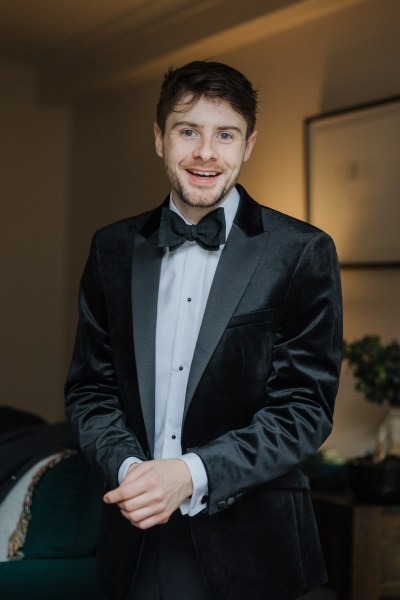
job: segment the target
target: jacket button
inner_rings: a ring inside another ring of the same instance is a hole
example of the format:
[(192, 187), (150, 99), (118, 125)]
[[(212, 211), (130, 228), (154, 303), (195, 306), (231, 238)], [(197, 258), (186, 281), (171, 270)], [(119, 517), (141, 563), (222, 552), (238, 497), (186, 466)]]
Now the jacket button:
[(223, 509), (227, 508), (227, 504), (226, 502), (222, 500), (217, 503), (217, 507), (219, 510), (223, 510)]
[(231, 497), (229, 497), (227, 501), (227, 505), (230, 506), (234, 504), (235, 500), (235, 498)]

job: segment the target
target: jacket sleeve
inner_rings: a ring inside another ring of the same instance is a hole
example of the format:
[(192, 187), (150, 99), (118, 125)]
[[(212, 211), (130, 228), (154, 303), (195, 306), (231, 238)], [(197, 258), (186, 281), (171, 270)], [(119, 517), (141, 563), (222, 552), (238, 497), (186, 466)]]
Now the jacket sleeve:
[(108, 484), (112, 487), (118, 486), (117, 474), (121, 463), (129, 456), (135, 456), (142, 460), (147, 460), (132, 430), (127, 427), (125, 417), (121, 407), (120, 392), (112, 356), (108, 326), (106, 303), (102, 289), (101, 272), (98, 258), (97, 239), (95, 235), (81, 282), (79, 297), (79, 319), (74, 350), (65, 388), (65, 401), (66, 415), (81, 448), (91, 463), (100, 470)]
[(213, 514), (231, 505), (247, 491), (265, 486), (270, 487), (276, 480), (277, 488), (283, 481), (285, 475), (291, 472), (320, 447), (331, 431), (333, 409), (340, 375), (342, 342), (342, 317), (340, 275), (335, 248), (331, 238), (322, 232), (316, 232), (309, 240), (302, 252), (292, 275), (283, 306), (279, 308), (279, 314), (274, 337), (272, 366), (265, 384), (265, 407), (255, 413), (249, 426), (228, 432), (201, 447), (189, 449), (199, 455), (206, 468), (209, 485), (208, 513)]

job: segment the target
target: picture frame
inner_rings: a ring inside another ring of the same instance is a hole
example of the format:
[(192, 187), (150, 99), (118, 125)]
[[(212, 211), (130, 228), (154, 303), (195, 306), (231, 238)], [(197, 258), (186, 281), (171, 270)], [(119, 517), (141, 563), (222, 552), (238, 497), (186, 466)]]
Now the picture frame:
[(341, 268), (400, 268), (400, 95), (371, 103), (360, 105), (307, 118), (304, 123), (306, 186), (306, 206), (307, 220), (331, 235), (336, 243)]

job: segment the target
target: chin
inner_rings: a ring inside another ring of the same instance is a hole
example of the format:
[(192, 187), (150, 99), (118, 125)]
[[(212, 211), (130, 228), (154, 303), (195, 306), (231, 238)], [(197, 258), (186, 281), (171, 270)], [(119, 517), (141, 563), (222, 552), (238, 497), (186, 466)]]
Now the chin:
[(230, 190), (223, 189), (214, 191), (199, 192), (197, 191), (183, 190), (181, 189), (176, 191), (182, 202), (191, 207), (196, 208), (211, 208), (221, 203), (228, 194)]
[(220, 197), (209, 199), (197, 199), (192, 197), (190, 198), (185, 197), (180, 199), (185, 203), (185, 204), (191, 207), (196, 208), (209, 208), (213, 207), (217, 205), (221, 202), (224, 197), (224, 195), (221, 199)]

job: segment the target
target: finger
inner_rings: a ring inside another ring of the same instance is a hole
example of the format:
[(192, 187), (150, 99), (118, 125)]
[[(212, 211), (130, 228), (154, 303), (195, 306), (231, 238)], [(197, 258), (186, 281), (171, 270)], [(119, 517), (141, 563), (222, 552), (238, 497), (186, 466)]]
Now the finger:
[(121, 509), (121, 514), (134, 526), (140, 529), (146, 529), (156, 526), (154, 525), (165, 524), (169, 520), (170, 514), (163, 510), (161, 510), (158, 512), (153, 512), (154, 507), (150, 510), (149, 508), (138, 510), (139, 511), (127, 512)]
[(164, 497), (157, 493), (151, 492), (118, 504), (119, 507), (123, 515), (135, 524), (137, 524), (146, 519), (160, 515), (160, 522), (165, 522), (169, 517), (173, 510), (173, 509)]
[(137, 489), (131, 486), (129, 488), (121, 485), (117, 488), (106, 493), (103, 497), (104, 502), (108, 504), (119, 504), (127, 501), (133, 498), (137, 495), (143, 493), (141, 489)]
[(103, 501), (107, 504), (114, 504), (119, 502), (122, 500), (120, 492), (120, 488), (118, 488), (106, 493), (103, 497)]
[(117, 503), (118, 507), (128, 513), (130, 513), (144, 509), (149, 509), (153, 506), (152, 510), (157, 511), (162, 509), (162, 506), (160, 505), (160, 501), (155, 498), (149, 493), (144, 493), (132, 498), (131, 497), (126, 500)]
[(134, 469), (131, 474), (122, 481), (121, 485), (105, 494), (103, 497), (104, 502), (108, 504), (118, 504), (120, 503), (136, 497), (146, 492), (147, 486), (146, 481), (143, 477), (132, 479), (126, 479), (137, 469)]

